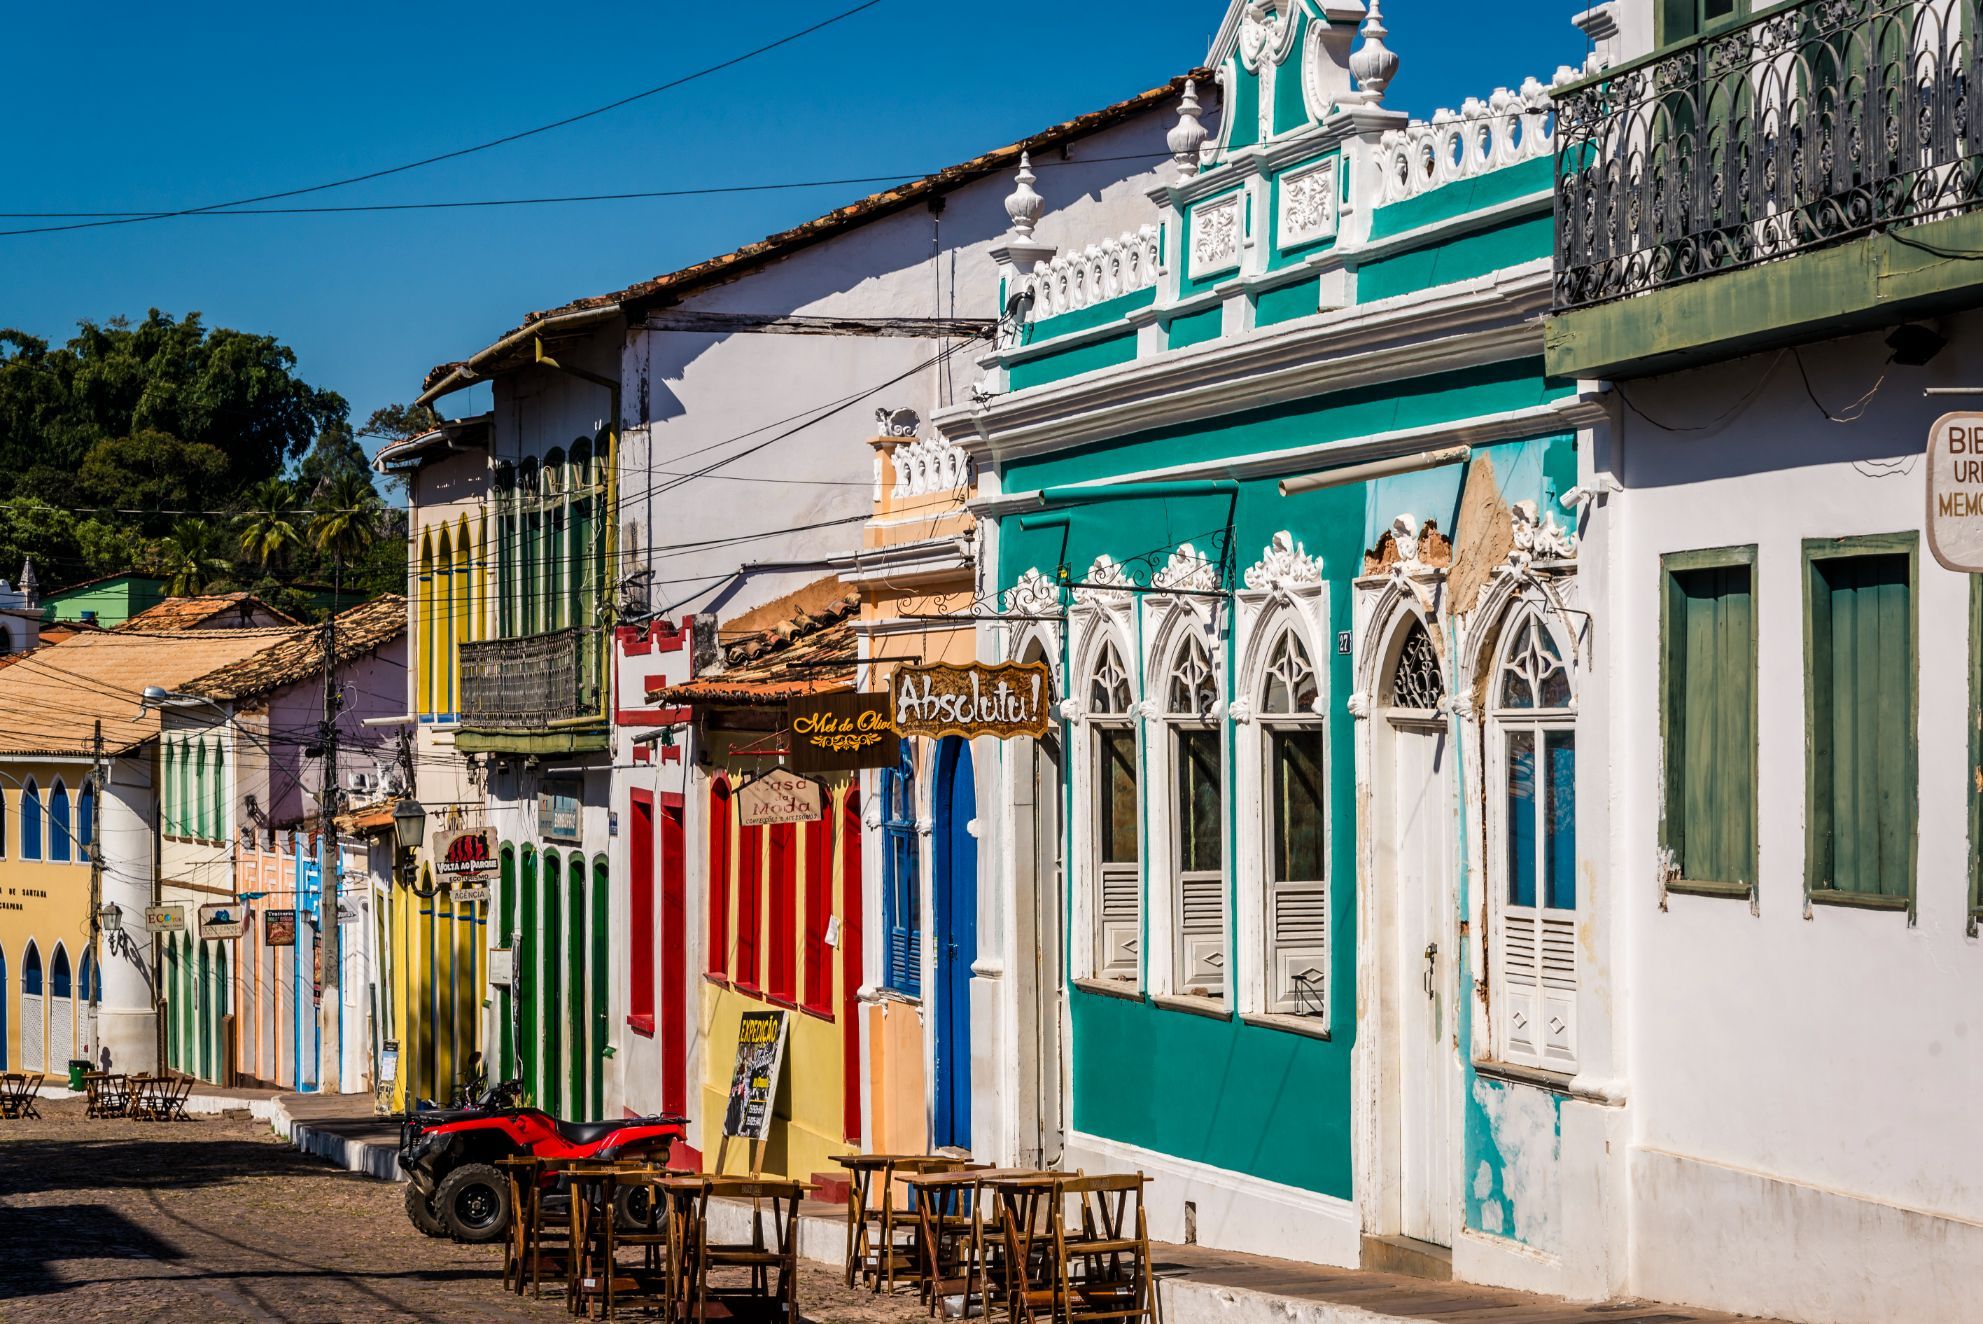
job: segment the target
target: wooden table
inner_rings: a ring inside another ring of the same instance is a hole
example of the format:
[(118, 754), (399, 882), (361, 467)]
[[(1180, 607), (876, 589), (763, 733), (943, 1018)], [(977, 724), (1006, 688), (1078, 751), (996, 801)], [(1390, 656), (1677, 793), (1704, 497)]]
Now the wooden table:
[[(956, 1166), (962, 1160), (929, 1154), (849, 1154), (835, 1156), (833, 1161), (850, 1172), (847, 1224), (848, 1246), (845, 1279), (850, 1288), (860, 1281), (868, 1283), (874, 1292), (893, 1291), (899, 1270), (916, 1271), (915, 1247), (903, 1248), (895, 1242), (897, 1215), (893, 1198), (893, 1183), (898, 1175)], [(880, 1179), (879, 1205), (874, 1200), (874, 1183)]]
[(1076, 1178), (1075, 1174), (1046, 1171), (987, 1174), (981, 1181), (998, 1200), (998, 1223), (1003, 1245), (1003, 1292), (1009, 1321), (1032, 1321), (1044, 1306), (1051, 1317), (1056, 1299), (1055, 1225), (1059, 1217), (1062, 1187)]
[(8, 1072), (0, 1075), (0, 1117), (12, 1119), (39, 1119), (40, 1115), (35, 1103), (36, 1097), (46, 1077), (39, 1073)]
[(129, 1079), (123, 1074), (96, 1072), (84, 1076), (86, 1099), (86, 1116), (90, 1118), (112, 1118), (126, 1116), (129, 1103)]
[[(620, 1304), (659, 1305), (665, 1317), (671, 1311), (673, 1299), (668, 1250), (671, 1222), (661, 1215), (658, 1194), (650, 1205), (643, 1227), (620, 1227), (620, 1192), (630, 1188), (652, 1188), (662, 1179), (689, 1175), (679, 1170), (636, 1162), (578, 1163), (565, 1168), (568, 1183), (570, 1255), (567, 1302), (573, 1313), (590, 1316), (595, 1307), (609, 1320)], [(636, 1266), (621, 1266), (618, 1257), (624, 1248), (640, 1248), (642, 1261)]]

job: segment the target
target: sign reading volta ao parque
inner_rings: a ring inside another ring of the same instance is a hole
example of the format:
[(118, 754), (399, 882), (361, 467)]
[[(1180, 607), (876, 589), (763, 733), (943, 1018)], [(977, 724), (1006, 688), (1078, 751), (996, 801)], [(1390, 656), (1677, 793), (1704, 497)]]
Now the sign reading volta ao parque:
[(901, 735), (937, 738), (947, 736), (1013, 738), (1020, 736), (1041, 737), (1052, 724), (1052, 676), (1046, 663), (1026, 663), (908, 666), (897, 669), (890, 679), (890, 706), (893, 725)]
[(1959, 573), (1983, 573), (1983, 412), (1959, 412), (1945, 415), (1933, 425), (1928, 443), (1927, 522), (1929, 548), (1941, 566)]

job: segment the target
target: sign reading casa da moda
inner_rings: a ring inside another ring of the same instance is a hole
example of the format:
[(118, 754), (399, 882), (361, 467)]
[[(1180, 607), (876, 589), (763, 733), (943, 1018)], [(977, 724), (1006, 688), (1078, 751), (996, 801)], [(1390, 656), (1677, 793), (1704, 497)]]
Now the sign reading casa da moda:
[(825, 798), (824, 787), (818, 782), (781, 767), (742, 784), (734, 794), (740, 824), (745, 827), (755, 827), (813, 822), (823, 817)]
[(889, 700), (894, 728), (902, 735), (938, 738), (945, 736), (1015, 738), (1020, 736), (1041, 737), (1052, 725), (1052, 676), (1047, 663), (1033, 663), (906, 666), (896, 670), (890, 680)]

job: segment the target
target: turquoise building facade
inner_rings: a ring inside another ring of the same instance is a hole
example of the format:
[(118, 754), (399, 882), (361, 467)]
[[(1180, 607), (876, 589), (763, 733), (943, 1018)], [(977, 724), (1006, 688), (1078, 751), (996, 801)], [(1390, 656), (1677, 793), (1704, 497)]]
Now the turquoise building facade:
[(1063, 720), (1043, 742), (985, 742), (979, 830), (990, 879), (974, 987), (977, 1151), (1003, 1160), (1149, 1172), (1153, 1236), (1331, 1263), (1389, 1265), (1400, 1255), (1449, 1259), (1468, 1276), (1524, 1281), (1527, 1260), (1585, 1254), (1559, 1204), (1564, 1182), (1604, 1182), (1604, 1109), (1575, 1086), (1610, 1054), (1599, 961), (1576, 950), (1599, 932), (1577, 845), (1597, 821), (1579, 800), (1577, 696), (1593, 637), (1576, 585), (1593, 433), (1605, 416), (1578, 383), (1546, 374), (1540, 318), (1550, 304), (1553, 122), (1547, 86), (1533, 79), (1426, 125), (1382, 105), (1397, 60), (1363, 3), (1287, 2), (1233, 5), (1212, 52), (1226, 116), (1208, 127), (1188, 92), (1172, 135), (1177, 181), (1153, 191), (1151, 223), (1120, 237), (1062, 235), (1029, 170), (1017, 178), (1001, 271), (1008, 324), (973, 404), (937, 416), (943, 435), (972, 449), (982, 477), (981, 658), (1051, 664)]

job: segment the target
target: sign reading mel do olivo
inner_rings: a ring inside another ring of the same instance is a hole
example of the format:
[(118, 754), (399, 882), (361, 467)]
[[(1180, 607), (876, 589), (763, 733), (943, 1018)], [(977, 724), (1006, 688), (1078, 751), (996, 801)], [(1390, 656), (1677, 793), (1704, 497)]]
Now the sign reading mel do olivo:
[(1983, 573), (1983, 412), (1959, 412), (1942, 416), (1933, 427), (1928, 444), (1927, 521), (1929, 546), (1938, 563), (1957, 573)]

